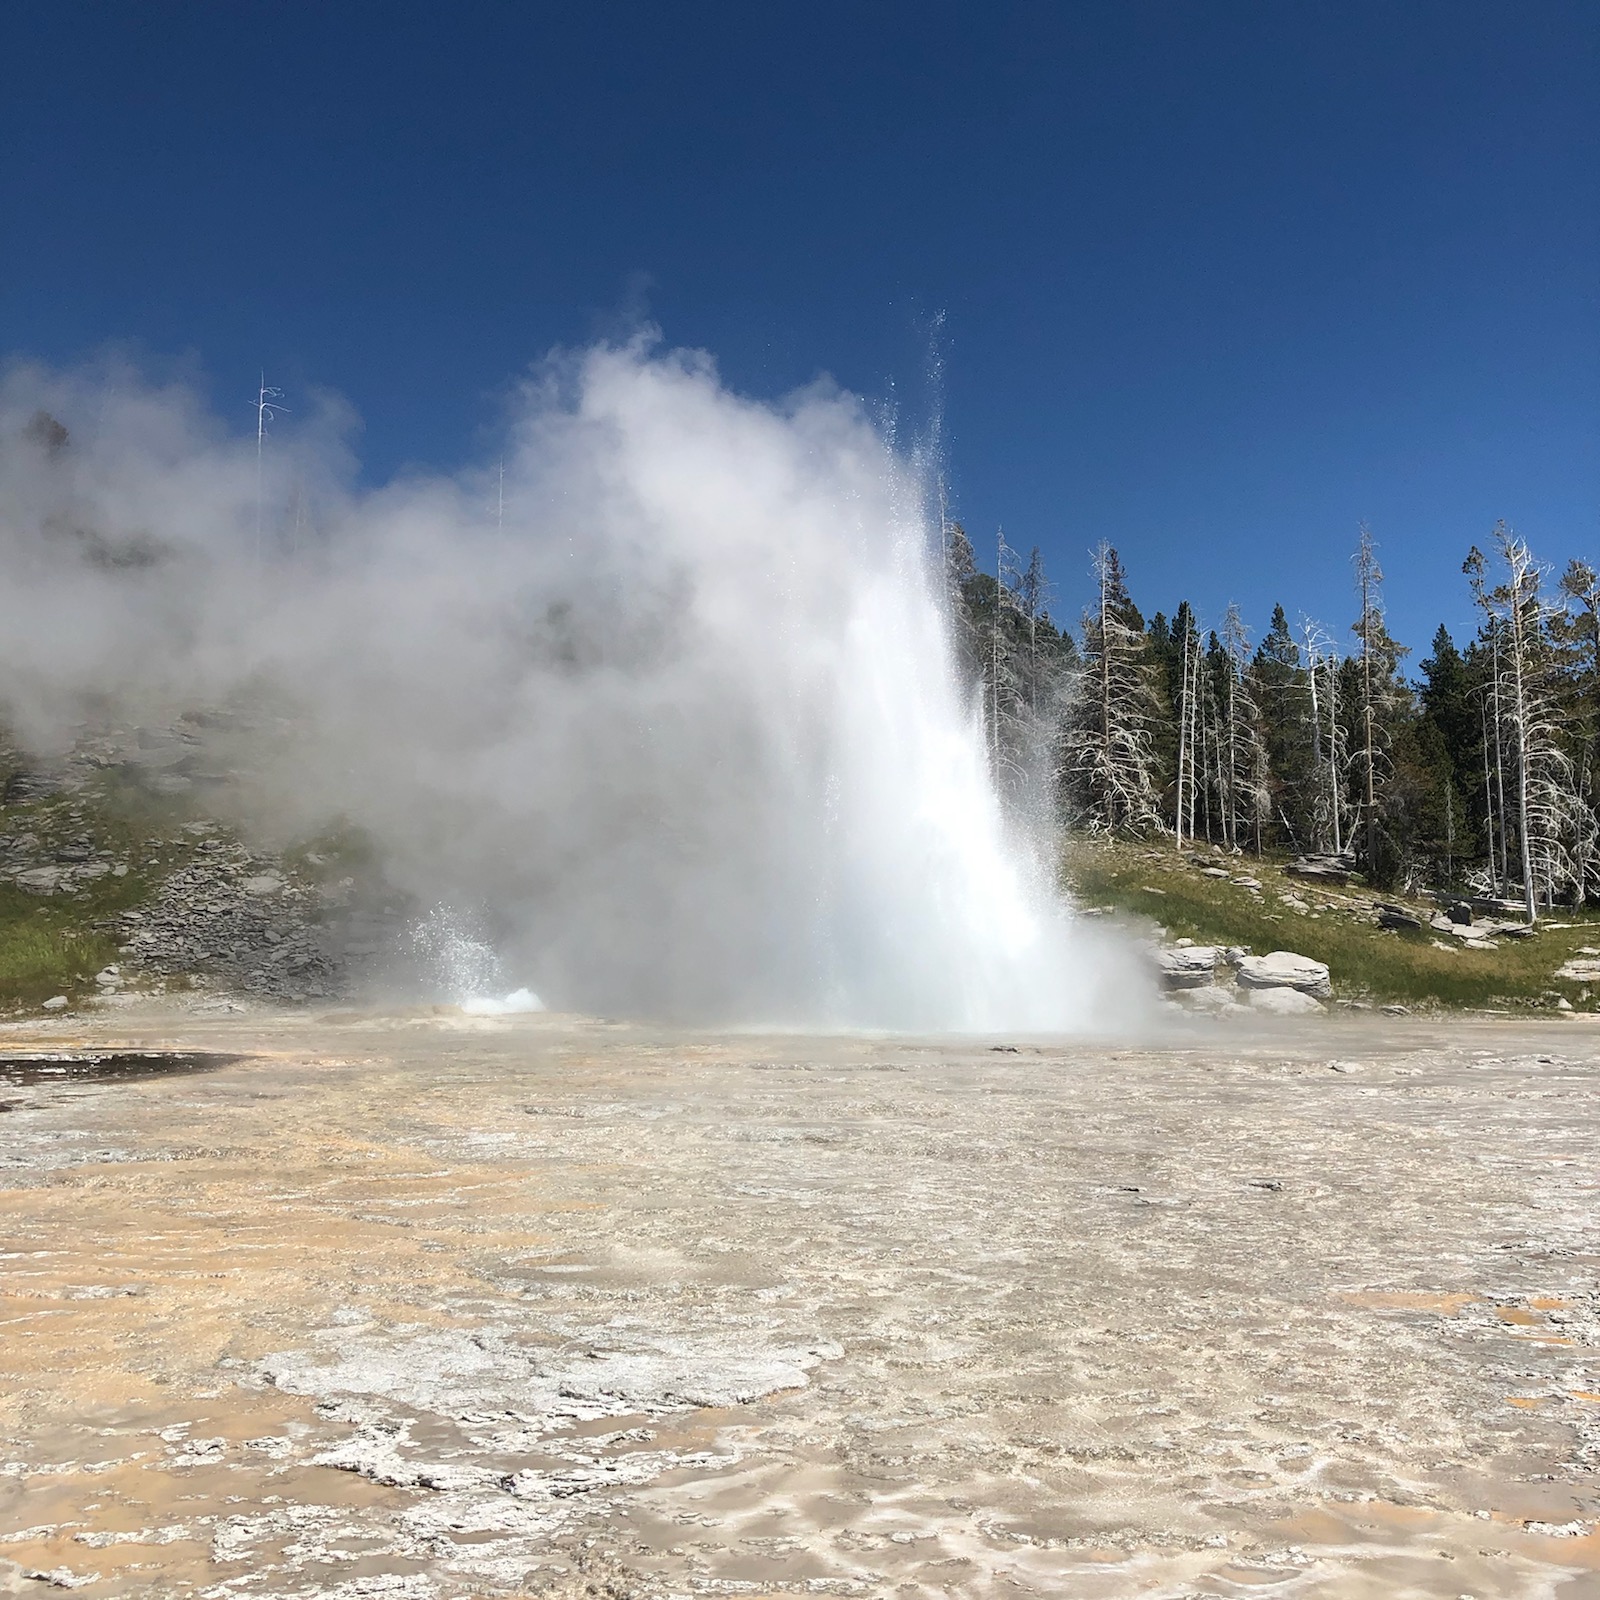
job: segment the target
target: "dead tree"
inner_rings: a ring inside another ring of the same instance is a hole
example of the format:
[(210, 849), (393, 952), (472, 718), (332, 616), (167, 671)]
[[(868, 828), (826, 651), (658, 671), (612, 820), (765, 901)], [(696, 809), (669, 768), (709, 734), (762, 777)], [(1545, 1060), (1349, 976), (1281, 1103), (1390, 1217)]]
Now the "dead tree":
[(1152, 729), (1157, 710), (1153, 670), (1144, 631), (1133, 623), (1133, 607), (1117, 552), (1103, 540), (1092, 554), (1097, 597), (1082, 619), (1083, 642), (1064, 763), (1066, 778), (1082, 822), (1092, 830), (1117, 833), (1143, 833), (1163, 829), (1157, 794)]

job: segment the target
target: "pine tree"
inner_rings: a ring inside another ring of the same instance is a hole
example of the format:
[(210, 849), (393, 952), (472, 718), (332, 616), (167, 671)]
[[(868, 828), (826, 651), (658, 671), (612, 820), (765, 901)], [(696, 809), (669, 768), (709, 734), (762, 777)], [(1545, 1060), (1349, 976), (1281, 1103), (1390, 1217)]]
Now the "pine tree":
[(1360, 643), (1353, 670), (1357, 730), (1354, 756), (1363, 868), (1374, 882), (1389, 882), (1395, 877), (1399, 863), (1381, 832), (1380, 800), (1392, 771), (1389, 749), (1394, 724), (1407, 710), (1407, 695), (1398, 675), (1399, 661), (1408, 652), (1388, 634), (1382, 600), (1383, 575), (1376, 558), (1377, 547), (1367, 523), (1360, 524), (1357, 553), (1354, 558), (1360, 614), (1352, 629)]
[(1268, 823), (1281, 842), (1300, 850), (1312, 836), (1315, 775), (1314, 747), (1316, 735), (1311, 710), (1309, 678), (1281, 604), (1275, 606), (1268, 631), (1255, 654), (1250, 674), (1261, 715), (1266, 744), (1271, 815)]
[(960, 523), (947, 521), (943, 525), (943, 578), (946, 614), (956, 661), (964, 681), (969, 685), (975, 685), (979, 675), (979, 647), (974, 615), (976, 597), (972, 591), (979, 574), (971, 541)]
[(1447, 629), (1441, 624), (1434, 636), (1431, 655), (1420, 663), (1420, 714), (1413, 754), (1414, 762), (1432, 773), (1433, 789), (1421, 802), (1430, 809), (1435, 826), (1421, 830), (1420, 837), (1432, 839), (1432, 856), (1443, 868), (1443, 882), (1453, 886), (1461, 880), (1465, 866), (1475, 858), (1467, 796), (1479, 762), (1479, 721), (1469, 666), (1456, 647)]
[[(1565, 608), (1552, 617), (1552, 631), (1564, 658), (1563, 675), (1566, 681), (1569, 713), (1566, 723), (1575, 748), (1577, 794), (1591, 817), (1600, 811), (1600, 700), (1600, 575), (1588, 562), (1572, 560), (1559, 580)], [(1591, 881), (1600, 875), (1600, 867), (1586, 843), (1580, 843), (1575, 884), (1575, 902), (1582, 906)]]

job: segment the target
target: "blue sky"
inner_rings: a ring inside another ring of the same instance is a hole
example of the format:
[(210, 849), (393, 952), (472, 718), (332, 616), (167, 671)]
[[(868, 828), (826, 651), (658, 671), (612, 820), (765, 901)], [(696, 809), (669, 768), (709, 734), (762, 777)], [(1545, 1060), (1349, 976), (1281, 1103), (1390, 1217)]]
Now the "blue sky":
[(367, 422), (361, 454), (377, 480), (407, 465), (447, 468), (490, 453), (507, 385), (548, 348), (615, 332), (642, 309), (673, 343), (708, 347), (735, 388), (775, 396), (822, 373), (921, 422), (931, 321), (944, 312), (947, 454), (956, 507), (983, 550), (1001, 522), (1011, 544), (1042, 546), (1070, 615), (1085, 597), (1087, 548), (1103, 535), (1119, 546), (1147, 612), (1189, 596), (1209, 619), (1236, 598), (1259, 633), (1275, 599), (1344, 629), (1352, 615), (1348, 554), (1362, 516), (1379, 536), (1394, 630), (1422, 655), (1436, 622), (1468, 622), (1460, 559), (1504, 515), (1551, 561), (1600, 556), (1600, 8), (1581, 3), (965, 4), (414, 5), (399, 1), (53, 4), (6, 7), (0, 44), (0, 349), (64, 363), (127, 340), (157, 362), (192, 359), (243, 428), (258, 367), (290, 392), (321, 384), (346, 394)]

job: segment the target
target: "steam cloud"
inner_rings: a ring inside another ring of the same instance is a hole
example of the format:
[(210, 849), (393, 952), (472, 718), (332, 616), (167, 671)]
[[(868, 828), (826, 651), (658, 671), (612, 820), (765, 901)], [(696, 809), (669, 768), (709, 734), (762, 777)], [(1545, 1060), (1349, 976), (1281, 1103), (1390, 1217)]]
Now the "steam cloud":
[[(1106, 1019), (1130, 982), (1104, 944), (1078, 930), (1004, 829), (975, 718), (956, 681), (928, 571), (920, 481), (849, 396), (819, 386), (772, 406), (729, 394), (704, 355), (654, 352), (644, 340), (553, 360), (525, 390), (504, 464), (503, 522), (496, 472), (418, 479), (356, 492), (337, 405), (270, 441), (265, 549), (258, 548), (255, 442), (232, 439), (185, 388), (150, 388), (125, 371), (62, 374), (17, 367), (0, 388), (0, 701), (24, 739), (59, 748), (92, 716), (152, 719), (239, 701), (275, 709), (270, 762), (250, 793), (256, 823), (288, 838), (349, 817), (378, 841), (391, 877), (423, 900), (487, 908), (507, 968), (561, 1008), (721, 1022), (960, 1029), (1070, 1029)], [(42, 411), (67, 425), (65, 446), (37, 418)]]

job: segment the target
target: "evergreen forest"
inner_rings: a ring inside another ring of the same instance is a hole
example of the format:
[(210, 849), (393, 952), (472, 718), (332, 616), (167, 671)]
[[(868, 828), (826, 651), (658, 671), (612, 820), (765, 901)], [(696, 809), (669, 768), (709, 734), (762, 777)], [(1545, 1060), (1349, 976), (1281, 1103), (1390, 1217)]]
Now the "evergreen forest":
[(1516, 901), (1530, 922), (1555, 905), (1581, 906), (1600, 893), (1600, 575), (1576, 558), (1556, 576), (1505, 523), (1466, 553), (1461, 574), (1479, 618), (1474, 636), (1459, 644), (1441, 624), (1420, 661), (1387, 630), (1375, 540), (1363, 524), (1353, 552), (1352, 619), (1347, 634), (1276, 605), (1264, 634), (1255, 639), (1235, 606), (1204, 624), (1187, 601), (1146, 617), (1134, 600), (1119, 553), (1104, 541), (1092, 553), (1093, 597), (1075, 632), (1050, 616), (1050, 588), (1037, 549), (1026, 562), (999, 537), (994, 574), (981, 570), (964, 528), (946, 524), (943, 556), (960, 659), (981, 706), (990, 759), (1002, 791), (1015, 806), (1045, 803), (1068, 829), (1087, 834), (1208, 843), (1233, 852), (1340, 858), (1375, 885), (1401, 892), (1453, 891)]

